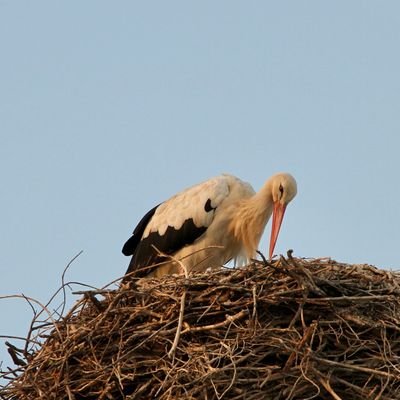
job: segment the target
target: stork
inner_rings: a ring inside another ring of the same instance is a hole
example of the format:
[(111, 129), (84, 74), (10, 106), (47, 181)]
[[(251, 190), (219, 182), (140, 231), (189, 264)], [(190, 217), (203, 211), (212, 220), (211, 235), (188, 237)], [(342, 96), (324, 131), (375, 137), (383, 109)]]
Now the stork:
[(208, 268), (218, 268), (233, 259), (236, 265), (241, 265), (255, 257), (265, 227), (272, 214), (272, 226), (269, 250), (269, 257), (272, 257), (287, 204), (294, 198), (297, 192), (296, 180), (288, 173), (278, 173), (269, 178), (257, 194), (251, 185), (234, 176), (226, 174), (218, 176), (184, 190), (148, 211), (138, 224), (122, 249), (123, 255), (132, 256), (126, 275), (140, 277), (159, 277), (167, 274), (182, 273), (182, 264), (187, 271), (204, 271)]

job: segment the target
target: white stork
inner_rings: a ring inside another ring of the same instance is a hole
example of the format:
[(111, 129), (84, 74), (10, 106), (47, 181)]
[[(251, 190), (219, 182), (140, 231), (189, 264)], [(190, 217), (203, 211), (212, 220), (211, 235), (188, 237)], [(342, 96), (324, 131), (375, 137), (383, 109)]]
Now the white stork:
[(255, 257), (262, 234), (269, 219), (273, 215), (269, 252), (269, 257), (272, 258), (275, 246), (287, 204), (294, 198), (297, 192), (296, 181), (289, 173), (278, 173), (267, 180), (258, 193), (247, 183), (234, 176), (225, 174), (208, 180), (182, 191), (152, 209), (143, 217), (122, 249), (123, 255), (133, 256), (126, 273), (139, 277), (153, 277), (182, 272), (182, 263), (187, 271), (203, 271), (210, 267), (217, 268), (234, 259), (236, 264), (242, 264)]

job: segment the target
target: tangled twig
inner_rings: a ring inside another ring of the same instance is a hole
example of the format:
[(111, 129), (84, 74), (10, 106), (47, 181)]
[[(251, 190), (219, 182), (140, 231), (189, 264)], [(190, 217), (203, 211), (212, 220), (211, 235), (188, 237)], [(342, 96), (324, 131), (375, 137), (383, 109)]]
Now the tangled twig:
[(14, 370), (2, 371), (0, 377), (10, 380), (8, 384), (0, 388), (0, 400), (66, 399), (234, 399), (238, 400), (266, 398), (287, 399), (321, 398), (334, 400), (377, 398), (384, 400), (400, 398), (400, 277), (398, 273), (380, 270), (368, 265), (345, 265), (328, 259), (298, 260), (291, 253), (274, 261), (255, 261), (244, 268), (226, 269), (199, 274), (149, 279), (141, 284), (134, 280), (120, 287), (77, 292), (80, 298), (65, 316), (50, 315), (46, 321), (33, 321), (28, 337), (33, 346), (29, 353), (10, 344), (12, 356), (17, 365)]

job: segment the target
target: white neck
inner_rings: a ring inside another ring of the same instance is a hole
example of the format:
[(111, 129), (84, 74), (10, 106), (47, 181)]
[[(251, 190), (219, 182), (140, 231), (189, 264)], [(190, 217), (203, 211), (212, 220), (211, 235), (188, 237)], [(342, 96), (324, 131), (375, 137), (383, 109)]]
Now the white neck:
[(255, 257), (258, 246), (265, 227), (273, 212), (273, 205), (271, 184), (267, 181), (260, 191), (250, 198), (242, 200), (237, 203), (235, 214), (230, 227), (231, 231), (238, 241), (239, 243), (243, 243), (246, 254), (248, 259)]

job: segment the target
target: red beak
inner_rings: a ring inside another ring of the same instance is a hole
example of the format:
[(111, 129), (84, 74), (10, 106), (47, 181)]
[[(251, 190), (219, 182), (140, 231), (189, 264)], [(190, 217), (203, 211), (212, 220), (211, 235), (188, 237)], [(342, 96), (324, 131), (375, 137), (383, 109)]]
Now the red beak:
[(273, 253), (280, 229), (282, 223), (286, 208), (286, 205), (281, 205), (278, 200), (274, 203), (273, 216), (272, 227), (271, 232), (270, 243), (269, 254), (269, 258), (272, 259)]

